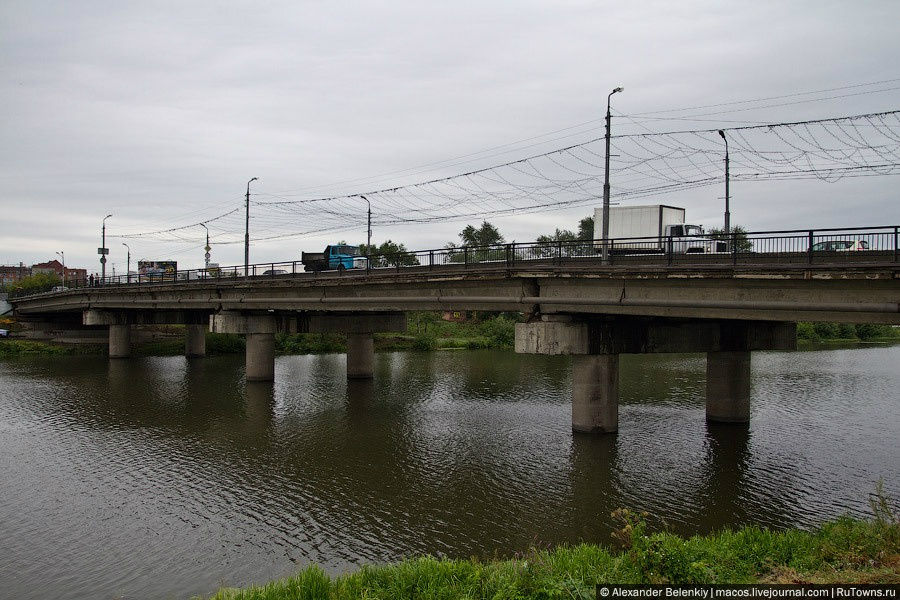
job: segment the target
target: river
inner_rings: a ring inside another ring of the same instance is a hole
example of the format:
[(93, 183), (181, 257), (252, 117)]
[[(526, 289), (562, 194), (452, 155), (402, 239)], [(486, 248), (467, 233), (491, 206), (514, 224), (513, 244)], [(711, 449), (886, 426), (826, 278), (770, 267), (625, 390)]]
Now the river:
[(774, 527), (806, 527), (845, 513), (866, 514), (867, 498), (881, 478), (889, 495), (900, 498), (900, 345), (796, 352), (758, 352), (753, 355), (751, 426), (708, 426), (704, 420), (705, 359), (703, 355), (622, 356), (620, 430), (615, 436), (573, 435), (570, 429), (571, 361), (566, 357), (526, 356), (494, 351), (395, 352), (377, 354), (374, 382), (346, 382), (343, 355), (279, 356), (275, 384), (243, 384), (243, 356), (222, 356), (188, 361), (180, 356), (108, 361), (101, 357), (52, 357), (0, 361), (0, 591), (9, 598), (181, 598), (214, 592), (219, 586), (258, 584), (316, 562), (332, 573), (425, 553), (455, 557), (511, 555), (535, 545), (610, 541), (611, 512), (620, 506), (650, 512), (653, 524), (686, 534), (751, 523)]

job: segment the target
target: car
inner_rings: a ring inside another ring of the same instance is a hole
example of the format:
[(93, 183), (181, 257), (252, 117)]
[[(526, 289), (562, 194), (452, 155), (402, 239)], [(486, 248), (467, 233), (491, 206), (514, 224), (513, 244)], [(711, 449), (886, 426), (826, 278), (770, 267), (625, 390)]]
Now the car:
[(813, 251), (860, 251), (869, 250), (869, 244), (866, 240), (831, 240), (819, 242), (814, 244), (811, 249)]
[(264, 270), (263, 275), (275, 276), (276, 275), (285, 275), (289, 273), (286, 270), (282, 269), (270, 269), (265, 271)]
[(65, 286), (61, 285), (56, 285), (58, 286), (54, 286), (51, 290), (53, 292), (59, 292), (68, 290), (69, 288)]
[(9, 337), (9, 331), (5, 329), (0, 329), (0, 338), (4, 338)]

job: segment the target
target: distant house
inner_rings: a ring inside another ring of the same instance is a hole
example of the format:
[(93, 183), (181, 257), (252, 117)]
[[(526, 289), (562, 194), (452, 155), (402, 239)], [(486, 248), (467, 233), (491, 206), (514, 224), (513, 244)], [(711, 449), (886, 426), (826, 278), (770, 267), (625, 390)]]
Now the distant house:
[(87, 278), (87, 269), (65, 268), (65, 278), (63, 273), (64, 269), (63, 265), (56, 259), (43, 263), (39, 263), (32, 265), (31, 270), (32, 274), (54, 274), (60, 278), (68, 281), (83, 280)]
[(31, 268), (21, 263), (18, 266), (14, 265), (10, 266), (0, 265), (0, 285), (5, 285), (15, 283), (26, 277), (30, 276), (32, 272)]

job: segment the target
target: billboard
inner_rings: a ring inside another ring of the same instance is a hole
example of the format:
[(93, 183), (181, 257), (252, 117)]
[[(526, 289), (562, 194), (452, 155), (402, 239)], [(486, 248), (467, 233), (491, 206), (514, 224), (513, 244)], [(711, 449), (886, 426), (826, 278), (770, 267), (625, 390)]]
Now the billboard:
[(138, 263), (138, 273), (141, 275), (156, 275), (169, 274), (174, 275), (177, 271), (177, 261), (168, 260), (156, 261), (140, 260)]

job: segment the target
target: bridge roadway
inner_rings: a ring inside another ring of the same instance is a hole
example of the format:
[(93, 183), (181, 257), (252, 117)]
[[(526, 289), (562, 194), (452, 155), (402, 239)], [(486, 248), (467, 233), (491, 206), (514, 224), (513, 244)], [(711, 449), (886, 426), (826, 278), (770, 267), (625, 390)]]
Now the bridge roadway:
[(205, 355), (205, 329), (247, 335), (246, 381), (274, 379), (274, 335), (279, 332), (338, 332), (348, 334), (347, 377), (371, 377), (374, 371), (373, 332), (406, 331), (406, 312), (414, 310), (517, 311), (527, 318), (516, 327), (516, 352), (574, 355), (572, 421), (574, 431), (613, 432), (618, 428), (618, 354), (626, 353), (669, 352), (707, 352), (707, 420), (746, 424), (750, 415), (750, 357), (753, 350), (794, 349), (797, 321), (900, 324), (900, 263), (823, 265), (763, 264), (737, 266), (715, 261), (691, 265), (642, 264), (606, 266), (584, 259), (576, 261), (535, 261), (515, 264), (491, 263), (374, 269), (370, 271), (328, 272), (115, 285), (71, 290), (13, 299), (16, 314), (27, 320), (79, 319), (86, 326), (109, 326), (110, 358), (129, 357), (131, 325), (171, 323), (186, 324), (186, 355)]

